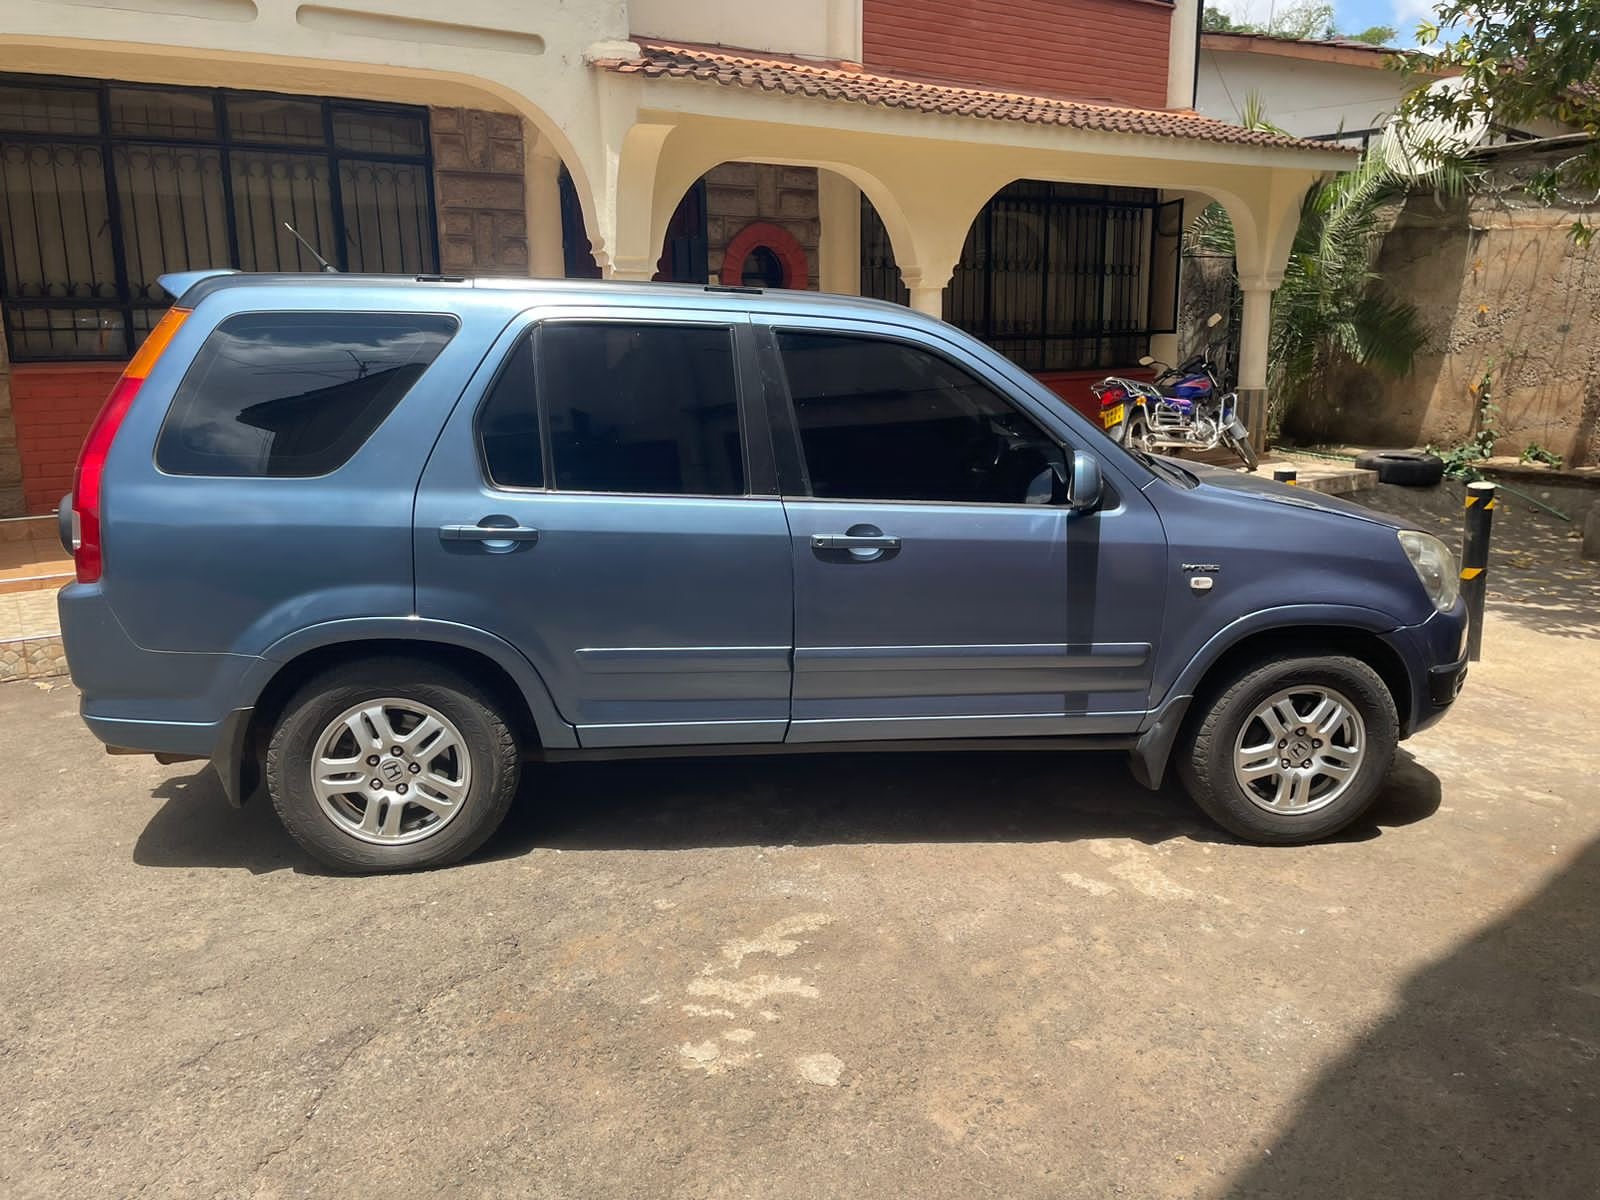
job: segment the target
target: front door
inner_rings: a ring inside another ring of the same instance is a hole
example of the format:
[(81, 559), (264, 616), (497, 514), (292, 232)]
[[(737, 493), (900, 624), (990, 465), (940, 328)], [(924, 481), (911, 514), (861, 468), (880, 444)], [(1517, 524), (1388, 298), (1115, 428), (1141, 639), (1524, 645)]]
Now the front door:
[(788, 463), (784, 500), (791, 528), (796, 592), (794, 697), (789, 741), (1127, 732), (1136, 728), (1147, 706), (1164, 555), (1159, 520), (1135, 488), (1110, 497), (1100, 513), (1074, 514), (1061, 501), (1067, 449), (985, 375), (985, 365), (956, 344), (865, 326), (849, 332), (775, 319), (763, 341), (776, 391), (788, 393), (774, 405), (780, 464)]
[(745, 320), (641, 308), (544, 314), (507, 333), (454, 413), (423, 475), (416, 506), (417, 609), (424, 616), (455, 621), (495, 633), (530, 658), (584, 747), (782, 741), (788, 722), (793, 590), (785, 516), (770, 476), (770, 448), (763, 434), (752, 457), (740, 364), (749, 330)]

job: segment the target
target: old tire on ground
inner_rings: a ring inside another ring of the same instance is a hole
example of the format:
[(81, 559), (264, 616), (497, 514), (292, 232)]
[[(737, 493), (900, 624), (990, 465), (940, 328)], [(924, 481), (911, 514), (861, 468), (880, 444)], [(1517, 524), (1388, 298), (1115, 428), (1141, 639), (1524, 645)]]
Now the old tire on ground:
[(1379, 482), (1407, 486), (1433, 486), (1443, 478), (1444, 463), (1438, 456), (1422, 451), (1370, 451), (1356, 456), (1355, 465), (1358, 469), (1377, 471)]
[(1361, 816), (1376, 798), (1393, 757), (1398, 738), (1398, 718), (1393, 698), (1378, 673), (1358, 659), (1340, 655), (1312, 656), (1278, 655), (1248, 666), (1224, 683), (1192, 720), (1187, 747), (1180, 746), (1176, 767), (1192, 799), (1217, 823), (1240, 838), (1262, 844), (1302, 844), (1330, 836)]
[(344, 664), (308, 681), (290, 699), (271, 736), (266, 763), (267, 790), (286, 829), (317, 860), (335, 869), (356, 873), (414, 870), (451, 863), (475, 851), (502, 823), (516, 791), (521, 759), (513, 729), (490, 692), (460, 673), (423, 661), (393, 657)]

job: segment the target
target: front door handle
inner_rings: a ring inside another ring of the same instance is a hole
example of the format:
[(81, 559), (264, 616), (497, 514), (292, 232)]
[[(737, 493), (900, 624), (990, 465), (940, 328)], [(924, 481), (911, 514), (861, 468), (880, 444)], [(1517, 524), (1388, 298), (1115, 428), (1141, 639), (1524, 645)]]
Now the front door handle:
[(897, 550), (901, 548), (901, 539), (897, 536), (877, 534), (871, 535), (814, 533), (811, 538), (813, 549), (852, 550)]
[(536, 542), (539, 537), (539, 529), (517, 525), (505, 526), (456, 524), (440, 526), (439, 534), (442, 541), (514, 542)]

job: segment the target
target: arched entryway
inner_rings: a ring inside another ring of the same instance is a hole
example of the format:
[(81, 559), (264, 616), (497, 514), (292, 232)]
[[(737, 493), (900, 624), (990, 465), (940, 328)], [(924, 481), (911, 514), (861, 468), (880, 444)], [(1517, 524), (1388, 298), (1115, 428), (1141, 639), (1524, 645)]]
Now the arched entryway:
[(811, 270), (806, 250), (789, 230), (769, 222), (757, 221), (742, 228), (726, 246), (720, 281), (726, 285), (738, 285), (805, 290), (811, 286)]

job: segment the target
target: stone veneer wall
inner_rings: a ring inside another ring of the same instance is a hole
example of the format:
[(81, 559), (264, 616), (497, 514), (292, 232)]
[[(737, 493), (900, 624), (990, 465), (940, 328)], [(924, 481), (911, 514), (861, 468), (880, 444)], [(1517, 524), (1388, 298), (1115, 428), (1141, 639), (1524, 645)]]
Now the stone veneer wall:
[(727, 162), (706, 173), (706, 208), (709, 275), (716, 278), (723, 265), (726, 247), (744, 227), (757, 221), (775, 224), (790, 233), (807, 253), (809, 290), (818, 290), (820, 265), (818, 254), (821, 232), (818, 202), (818, 176), (815, 168), (736, 162)]
[(514, 115), (467, 109), (434, 108), (430, 110), (435, 175), (435, 199), (440, 232), (440, 268), (443, 273), (467, 275), (528, 275), (529, 259), (524, 135), (521, 119)]

